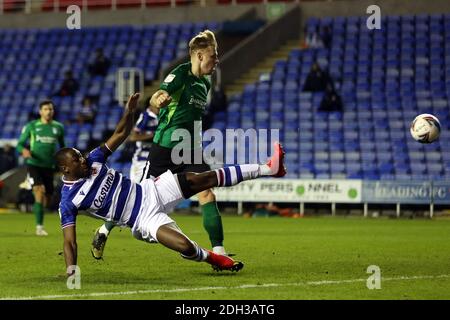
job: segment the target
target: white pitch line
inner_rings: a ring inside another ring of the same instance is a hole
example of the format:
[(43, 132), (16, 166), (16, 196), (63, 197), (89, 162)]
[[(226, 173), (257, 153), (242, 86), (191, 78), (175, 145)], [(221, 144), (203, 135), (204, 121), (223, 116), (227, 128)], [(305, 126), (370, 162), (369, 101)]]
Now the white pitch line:
[[(341, 284), (361, 282), (367, 281), (367, 279), (349, 279), (345, 280), (333, 280), (311, 281), (300, 283), (279, 283), (257, 284), (249, 284), (237, 286), (225, 287), (224, 286), (212, 287), (185, 288), (165, 289), (137, 290), (133, 291), (115, 292), (103, 292), (79, 294), (51, 295), (20, 297), (8, 297), (0, 298), (0, 300), (18, 300), (51, 299), (70, 298), (93, 297), (127, 295), (145, 294), (152, 293), (166, 293), (189, 292), (196, 291), (219, 290), (228, 290), (260, 288), (275, 287), (300, 286), (316, 286), (334, 284)], [(430, 275), (418, 276), (405, 276), (385, 278), (381, 278), (382, 281), (413, 280), (433, 279), (446, 278), (450, 278), (448, 274), (434, 276)]]

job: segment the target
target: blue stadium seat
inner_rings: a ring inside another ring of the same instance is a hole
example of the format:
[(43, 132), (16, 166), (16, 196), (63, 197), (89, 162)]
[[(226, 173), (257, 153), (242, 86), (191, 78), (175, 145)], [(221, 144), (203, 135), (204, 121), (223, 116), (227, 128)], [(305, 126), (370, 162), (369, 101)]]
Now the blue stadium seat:
[[(228, 128), (261, 128), (278, 127), (288, 150), (289, 166), (293, 167), (290, 177), (340, 177), (370, 179), (415, 179), (442, 178), (446, 172), (450, 173), (449, 135), (443, 129), (439, 142), (424, 146), (412, 140), (408, 132), (409, 124), (418, 113), (434, 113), (441, 121), (443, 128), (450, 129), (449, 99), (450, 93), (450, 47), (443, 45), (450, 40), (450, 19), (444, 23), (444, 15), (403, 15), (383, 17), (381, 30), (370, 32), (365, 27), (365, 18), (357, 17), (315, 18), (307, 20), (306, 33), (318, 31), (321, 26), (330, 25), (334, 35), (331, 48), (293, 49), (285, 59), (276, 62), (271, 73), (271, 81), (262, 81), (246, 86), (241, 94), (229, 98), (227, 113), (214, 116), (214, 125), (221, 130)], [(56, 101), (61, 120), (69, 118), (73, 103), (79, 103), (85, 93), (99, 95), (99, 110), (113, 109), (114, 72), (120, 66), (138, 66), (144, 70), (146, 81), (156, 80), (160, 69), (177, 56), (187, 53), (187, 40), (196, 32), (208, 25), (204, 23), (188, 23), (179, 25), (167, 24), (139, 27), (123, 26), (84, 28), (75, 34), (63, 29), (16, 31), (1, 30), (0, 51), (4, 63), (0, 73), (0, 108), (8, 108), (15, 99), (9, 92), (16, 92), (21, 98), (23, 110), (35, 111), (37, 102), (54, 91), (61, 81), (61, 67), (70, 66), (81, 79), (93, 46), (103, 44), (106, 52), (112, 59), (114, 67), (109, 76), (97, 82), (85, 82), (76, 98)], [(316, 111), (324, 95), (300, 91), (312, 64), (316, 60), (327, 66), (344, 104), (344, 112), (331, 114)], [(92, 130), (99, 133), (104, 128), (113, 129), (119, 115), (120, 109), (97, 119)], [(2, 125), (0, 132), (2, 137), (15, 136), (17, 127), (27, 120), (23, 117), (16, 119), (5, 114), (3, 119), (11, 125)], [(78, 126), (67, 126), (69, 138), (83, 144), (86, 139), (78, 139)], [(221, 28), (221, 23), (212, 23), (209, 28)], [(45, 72), (45, 80), (40, 76)]]

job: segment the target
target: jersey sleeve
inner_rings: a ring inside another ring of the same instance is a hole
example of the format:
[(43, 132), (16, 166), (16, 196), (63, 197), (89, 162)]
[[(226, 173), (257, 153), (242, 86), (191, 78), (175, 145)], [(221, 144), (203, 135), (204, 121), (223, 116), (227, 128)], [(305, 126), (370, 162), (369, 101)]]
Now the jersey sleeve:
[(70, 202), (64, 201), (62, 201), (59, 206), (59, 213), (61, 224), (61, 228), (63, 229), (70, 226), (74, 226), (76, 223), (76, 217), (78, 213), (78, 211), (76, 207)]
[(92, 163), (97, 162), (104, 164), (105, 163), (107, 159), (112, 153), (105, 144), (96, 148), (90, 152), (87, 158), (88, 165), (92, 165)]
[(185, 82), (186, 72), (184, 72), (183, 68), (175, 68), (163, 81), (160, 86), (160, 89), (166, 91), (170, 95), (177, 91), (183, 87)]
[(150, 130), (151, 132), (155, 132), (157, 130), (158, 124), (158, 119), (156, 115), (150, 115), (149, 118), (150, 126)]
[(17, 145), (16, 149), (20, 154), (25, 147), (25, 144), (28, 139), (30, 136), (31, 128), (31, 124), (29, 123), (23, 127)]
[(135, 125), (134, 131), (135, 130), (136, 132), (140, 132), (144, 131), (146, 124), (148, 120), (148, 117), (146, 117), (146, 113), (145, 111), (141, 113)]

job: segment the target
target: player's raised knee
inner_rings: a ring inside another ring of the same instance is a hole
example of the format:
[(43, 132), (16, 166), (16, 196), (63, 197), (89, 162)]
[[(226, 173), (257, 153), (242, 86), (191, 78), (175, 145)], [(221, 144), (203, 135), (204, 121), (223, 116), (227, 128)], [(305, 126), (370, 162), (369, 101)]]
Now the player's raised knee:
[(201, 204), (217, 201), (214, 193), (212, 189), (208, 189), (198, 193), (198, 197)]
[(33, 187), (33, 192), (38, 195), (41, 196), (43, 196), (45, 193), (45, 186), (43, 185), (38, 185)]

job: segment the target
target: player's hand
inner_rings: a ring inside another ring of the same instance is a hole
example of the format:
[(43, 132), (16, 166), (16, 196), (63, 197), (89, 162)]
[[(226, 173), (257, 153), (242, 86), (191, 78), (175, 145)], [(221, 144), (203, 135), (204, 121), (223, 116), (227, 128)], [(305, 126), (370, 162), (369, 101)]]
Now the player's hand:
[(25, 148), (22, 151), (22, 157), (26, 159), (27, 158), (31, 158), (32, 154), (31, 156), (31, 151)]
[(172, 100), (171, 96), (166, 92), (161, 90), (162, 91), (157, 92), (155, 98), (156, 107), (159, 108), (163, 108), (168, 106)]
[(131, 112), (135, 111), (137, 108), (138, 102), (140, 95), (139, 93), (134, 93), (134, 94), (130, 96), (128, 101), (126, 105), (126, 110), (130, 111)]

